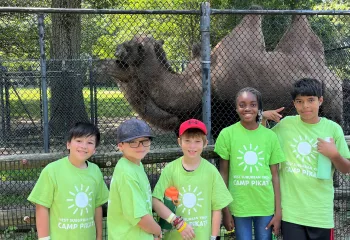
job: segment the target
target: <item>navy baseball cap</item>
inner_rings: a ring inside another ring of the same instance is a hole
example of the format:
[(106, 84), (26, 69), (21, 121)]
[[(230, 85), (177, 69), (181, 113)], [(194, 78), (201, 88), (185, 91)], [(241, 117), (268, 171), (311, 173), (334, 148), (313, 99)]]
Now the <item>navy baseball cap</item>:
[(127, 142), (137, 138), (146, 137), (152, 139), (153, 137), (151, 130), (147, 123), (141, 120), (134, 118), (132, 118), (132, 119), (124, 121), (117, 129), (117, 144), (121, 143), (122, 142)]

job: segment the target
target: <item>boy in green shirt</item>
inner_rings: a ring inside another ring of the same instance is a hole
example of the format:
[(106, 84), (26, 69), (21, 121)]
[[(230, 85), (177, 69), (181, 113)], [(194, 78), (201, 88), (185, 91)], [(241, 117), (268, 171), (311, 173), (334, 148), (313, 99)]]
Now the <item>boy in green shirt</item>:
[(107, 217), (108, 239), (113, 240), (121, 239), (130, 240), (151, 240), (161, 238), (161, 231), (160, 227), (153, 218), (152, 211), (152, 197), (150, 184), (141, 161), (150, 150), (152, 135), (151, 130), (147, 124), (143, 121), (133, 118), (122, 123), (117, 130), (117, 146), (124, 156), (118, 162), (115, 168), (111, 182)]
[[(291, 93), (294, 105), (299, 115), (286, 117), (280, 121), (281, 116), (279, 112), (283, 108), (276, 110), (264, 112), (265, 125), (267, 120), (273, 120), (279, 122), (272, 130), (277, 134), (283, 150), (286, 156), (286, 162), (281, 164), (280, 174), (282, 215), (282, 232), (284, 240), (304, 239), (317, 240), (326, 240), (333, 239), (334, 220), (333, 215), (333, 203), (334, 197), (333, 180), (332, 176), (335, 169), (343, 173), (350, 173), (350, 153), (341, 128), (338, 124), (323, 117), (319, 117), (319, 108), (323, 102), (322, 85), (318, 80), (312, 79), (302, 79), (294, 84), (293, 89)], [(330, 177), (327, 179), (322, 179), (318, 177), (318, 155), (321, 154), (328, 158), (332, 165)], [(326, 138), (330, 138), (330, 142), (325, 141)]]
[(100, 140), (100, 133), (97, 127), (90, 123), (78, 123), (69, 131), (67, 143), (68, 156), (47, 165), (43, 170), (34, 188), (27, 199), (36, 205), (36, 224), (39, 239), (48, 240), (51, 238), (55, 240), (64, 239), (81, 239), (102, 240), (102, 205), (108, 201), (108, 190), (99, 167), (92, 163), (87, 161), (95, 152)]
[[(220, 232), (221, 214), (221, 209), (227, 206), (233, 200), (219, 172), (214, 165), (201, 157), (201, 153), (208, 142), (206, 137), (207, 131), (205, 124), (197, 119), (190, 119), (181, 124), (179, 131), (179, 135), (178, 142), (181, 147), (183, 152), (183, 156), (169, 163), (163, 170), (153, 192), (153, 208), (160, 217), (172, 224), (174, 228), (165, 234), (164, 239), (174, 240), (187, 239), (196, 239), (200, 240), (207, 239), (216, 239)], [(179, 204), (174, 214), (163, 202), (165, 190), (171, 186), (175, 187), (179, 192)]]

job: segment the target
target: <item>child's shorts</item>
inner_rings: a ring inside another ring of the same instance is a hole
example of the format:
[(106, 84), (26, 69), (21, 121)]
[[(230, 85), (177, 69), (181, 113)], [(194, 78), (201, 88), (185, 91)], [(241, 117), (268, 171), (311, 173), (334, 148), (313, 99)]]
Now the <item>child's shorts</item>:
[(281, 227), (283, 238), (283, 240), (334, 240), (334, 229), (329, 229), (313, 227), (305, 226), (292, 223), (283, 221), (282, 220)]

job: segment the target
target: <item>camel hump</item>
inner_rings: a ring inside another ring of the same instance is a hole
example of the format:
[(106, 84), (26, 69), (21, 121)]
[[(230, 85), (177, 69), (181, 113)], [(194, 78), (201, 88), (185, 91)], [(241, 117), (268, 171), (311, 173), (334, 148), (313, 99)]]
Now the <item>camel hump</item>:
[(240, 45), (249, 45), (249, 48), (262, 51), (265, 51), (265, 43), (263, 34), (262, 29), (262, 16), (257, 14), (249, 14), (244, 16), (240, 23), (236, 26), (228, 37), (230, 38), (231, 37), (236, 38), (235, 41), (238, 41)]
[(324, 53), (324, 48), (322, 43), (318, 36), (314, 33), (306, 16), (307, 15), (294, 15), (292, 18), (292, 23), (282, 37), (275, 49), (277, 51), (283, 52), (287, 54), (298, 54), (304, 52), (311, 52), (311, 54), (324, 60), (323, 51)]
[(133, 37), (132, 41), (134, 41), (136, 43), (144, 45), (144, 44), (149, 43), (153, 43), (157, 41), (153, 38), (153, 36), (149, 34), (141, 33), (142, 34), (137, 34)]

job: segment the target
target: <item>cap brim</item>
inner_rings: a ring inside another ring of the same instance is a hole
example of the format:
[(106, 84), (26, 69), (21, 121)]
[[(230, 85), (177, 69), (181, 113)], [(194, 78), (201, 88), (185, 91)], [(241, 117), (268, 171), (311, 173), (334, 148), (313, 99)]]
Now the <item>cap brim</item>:
[(138, 136), (137, 136), (125, 139), (122, 141), (121, 141), (117, 143), (123, 142), (127, 142), (138, 138), (147, 137), (151, 139), (151, 140), (155, 137), (151, 135), (140, 135)]
[(208, 133), (203, 130), (205, 129), (195, 126), (196, 127), (193, 126), (189, 127), (183, 130), (181, 133), (179, 131), (179, 136), (183, 135), (187, 130), (192, 129), (198, 129), (202, 131), (204, 133), (202, 134), (208, 135), (206, 134)]

